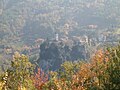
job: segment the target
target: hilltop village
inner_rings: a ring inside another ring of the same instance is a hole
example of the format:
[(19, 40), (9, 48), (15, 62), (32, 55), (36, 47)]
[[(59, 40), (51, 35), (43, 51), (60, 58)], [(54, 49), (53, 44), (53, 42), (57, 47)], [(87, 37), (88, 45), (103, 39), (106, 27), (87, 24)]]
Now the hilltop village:
[(51, 39), (51, 40), (47, 38), (40, 46), (40, 48), (39, 59), (37, 61), (38, 65), (45, 70), (55, 70), (60, 67), (60, 65), (66, 61), (70, 61), (74, 62), (82, 60), (89, 60), (91, 56), (95, 53), (97, 49), (102, 48), (102, 46), (107, 44), (112, 45), (117, 45), (118, 43), (117, 39), (119, 39), (120, 35), (118, 34), (112, 35), (109, 33), (102, 33), (97, 37), (93, 37), (89, 38), (89, 37), (85, 35), (81, 36), (75, 36), (71, 37), (63, 36), (60, 38), (58, 33), (55, 33), (55, 38)]
[[(19, 50), (17, 50), (17, 52), (20, 52), (22, 54), (28, 55), (33, 63), (37, 63), (41, 68), (46, 69), (51, 68), (49, 69), (53, 70), (60, 67), (61, 64), (66, 61), (73, 61), (85, 60), (89, 60), (97, 50), (101, 48), (106, 45), (112, 46), (113, 45), (117, 45), (119, 42), (120, 34), (113, 33), (109, 31), (107, 31), (98, 34), (96, 38), (95, 35), (91, 36), (90, 36), (86, 34), (82, 35), (74, 36), (69, 37), (68, 35), (60, 35), (57, 33), (55, 33), (53, 38), (51, 39), (48, 38), (46, 39), (39, 38), (35, 40), (33, 45), (31, 46), (25, 45)], [(6, 60), (12, 57), (12, 56), (16, 50), (15, 51), (14, 47), (5, 45), (0, 45), (0, 53), (3, 54)], [(3, 63), (6, 63), (5, 60)], [(93, 25), (92, 28), (94, 28)], [(4, 64), (3, 65), (4, 68)]]
[[(73, 43), (76, 44), (83, 45), (94, 46), (107, 43), (112, 44), (117, 44), (119, 41), (120, 34), (113, 34), (113, 33), (109, 31), (107, 32), (103, 32), (99, 34), (98, 35), (97, 37), (91, 36), (84, 35), (76, 36), (68, 37), (70, 36), (64, 35), (59, 37), (59, 34), (57, 33), (56, 32), (53, 39), (47, 39), (49, 38), (45, 39), (39, 38), (35, 40), (33, 46), (24, 45), (22, 48), (22, 53), (24, 54), (31, 55), (32, 53), (33, 52), (39, 49), (41, 44), (46, 42), (53, 43), (58, 43), (56, 44), (61, 43), (63, 43), (69, 45), (67, 44), (73, 45)], [(13, 47), (9, 45), (10, 46), (4, 45), (0, 45), (0, 53), (11, 54), (11, 55), (15, 52), (14, 47)]]

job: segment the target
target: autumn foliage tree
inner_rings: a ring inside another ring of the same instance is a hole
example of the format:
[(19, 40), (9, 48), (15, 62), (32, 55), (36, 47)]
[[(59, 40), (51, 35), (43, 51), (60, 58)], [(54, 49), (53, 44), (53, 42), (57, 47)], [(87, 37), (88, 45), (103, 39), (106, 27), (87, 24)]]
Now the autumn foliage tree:
[(38, 90), (42, 90), (42, 88), (44, 85), (48, 80), (48, 75), (43, 72), (39, 67), (36, 74), (35, 72), (35, 74), (36, 75), (32, 76), (33, 83), (37, 89)]
[(11, 68), (8, 69), (5, 74), (3, 78), (4, 83), (3, 90), (22, 90), (26, 88), (28, 90), (33, 90), (33, 89), (35, 90), (34, 86), (33, 86), (31, 78), (30, 78), (33, 73), (34, 65), (30, 63), (28, 57), (24, 55), (21, 55), (17, 52), (16, 52), (13, 57), (13, 59), (11, 63)]
[(105, 55), (102, 50), (99, 50), (95, 55), (90, 62), (84, 63), (81, 65), (80, 70), (76, 73), (77, 74), (73, 76), (73, 88), (77, 89), (77, 90), (81, 89), (79, 90), (87, 90), (85, 89), (90, 90), (94, 90), (94, 89), (96, 90), (101, 88), (99, 86), (101, 82), (100, 83), (100, 79), (103, 73), (104, 73), (105, 67), (106, 62), (105, 64), (105, 62), (107, 58), (105, 58)]
[(104, 77), (102, 79), (103, 83), (102, 81), (103, 87), (103, 89), (108, 90), (119, 90), (120, 88), (120, 45), (117, 46), (113, 48), (109, 48), (108, 50), (109, 54), (109, 60), (106, 66), (106, 71)]

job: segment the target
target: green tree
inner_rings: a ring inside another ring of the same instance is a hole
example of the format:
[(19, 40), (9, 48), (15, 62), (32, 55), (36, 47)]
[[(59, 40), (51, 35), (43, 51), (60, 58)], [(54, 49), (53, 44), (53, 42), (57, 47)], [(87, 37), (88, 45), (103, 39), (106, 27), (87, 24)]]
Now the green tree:
[(51, 89), (56, 90), (74, 90), (72, 89), (73, 83), (72, 77), (76, 74), (76, 73), (79, 69), (82, 63), (80, 62), (71, 62), (68, 61), (64, 62), (61, 66), (61, 68), (56, 72), (52, 72), (51, 70), (50, 75), (50, 80), (43, 86), (43, 90), (53, 90)]
[(17, 51), (13, 57), (13, 59), (11, 63), (11, 68), (7, 70), (5, 77), (3, 78), (5, 82), (3, 89), (4, 90), (6, 88), (9, 90), (20, 90), (18, 89), (22, 90), (22, 88), (27, 88), (27, 90), (35, 90), (34, 85), (33, 87), (33, 83), (31, 79), (32, 78), (30, 78), (33, 73), (34, 65), (30, 63), (27, 56), (23, 55), (20, 55)]
[(103, 75), (102, 82), (103, 80), (102, 85), (103, 83), (103, 89), (106, 90), (119, 90), (120, 88), (120, 45), (116, 46), (118, 47), (111, 48), (108, 50), (109, 54), (109, 60), (106, 66), (107, 66), (105, 73), (105, 75)]

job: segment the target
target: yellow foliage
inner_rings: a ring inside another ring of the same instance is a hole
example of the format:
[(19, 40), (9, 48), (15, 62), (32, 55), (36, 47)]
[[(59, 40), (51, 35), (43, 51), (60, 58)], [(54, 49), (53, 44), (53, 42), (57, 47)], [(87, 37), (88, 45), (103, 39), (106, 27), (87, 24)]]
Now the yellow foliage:
[(28, 90), (24, 87), (20, 87), (22, 86), (18, 87), (18, 90)]
[(0, 83), (0, 90), (2, 90), (2, 88), (4, 84), (1, 82)]

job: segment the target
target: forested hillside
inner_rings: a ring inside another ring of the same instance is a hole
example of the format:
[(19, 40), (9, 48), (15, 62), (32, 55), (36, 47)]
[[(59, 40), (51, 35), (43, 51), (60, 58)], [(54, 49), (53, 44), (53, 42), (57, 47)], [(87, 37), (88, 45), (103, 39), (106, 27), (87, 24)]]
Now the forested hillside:
[(57, 32), (67, 34), (74, 35), (78, 34), (75, 32), (77, 32), (81, 33), (84, 29), (88, 29), (89, 25), (96, 25), (97, 27), (95, 32), (101, 31), (107, 28), (116, 27), (118, 26), (120, 22), (119, 18), (120, 14), (120, 5), (119, 7), (120, 1), (118, 0), (1, 0), (0, 3), (0, 36), (1, 42), (7, 44), (7, 43), (11, 44), (14, 43), (31, 44), (38, 38), (42, 38), (53, 37), (54, 33)]
[[(55, 33), (59, 33), (59, 38), (68, 38), (81, 36), (86, 35), (89, 39), (93, 38), (98, 38), (101, 33), (105, 35), (106, 35), (110, 34), (108, 37), (109, 37), (108, 41), (118, 41), (119, 37), (117, 35), (120, 34), (119, 23), (120, 25), (120, 5), (119, 7), (120, 1), (118, 0), (0, 0), (0, 63), (2, 70), (4, 70), (4, 67), (8, 67), (10, 62), (11, 57), (15, 51), (17, 51), (30, 56), (32, 62), (38, 58), (39, 58), (39, 47), (40, 45), (46, 38), (53, 39), (55, 38)], [(111, 33), (116, 35), (111, 36)]]
[(0, 90), (120, 90), (120, 36), (120, 0), (0, 0)]
[(81, 61), (74, 62), (68, 61), (67, 61), (60, 65), (62, 66), (56, 71), (50, 71), (47, 73), (46, 73), (40, 68), (37, 69), (36, 72), (34, 71), (35, 67), (35, 65), (29, 62), (29, 60), (27, 56), (19, 54), (18, 52), (15, 53), (11, 62), (11, 68), (7, 69), (7, 71), (3, 73), (0, 73), (0, 90), (119, 90), (120, 88), (120, 45), (119, 45), (115, 47), (108, 48), (105, 50), (98, 50), (89, 62)]

